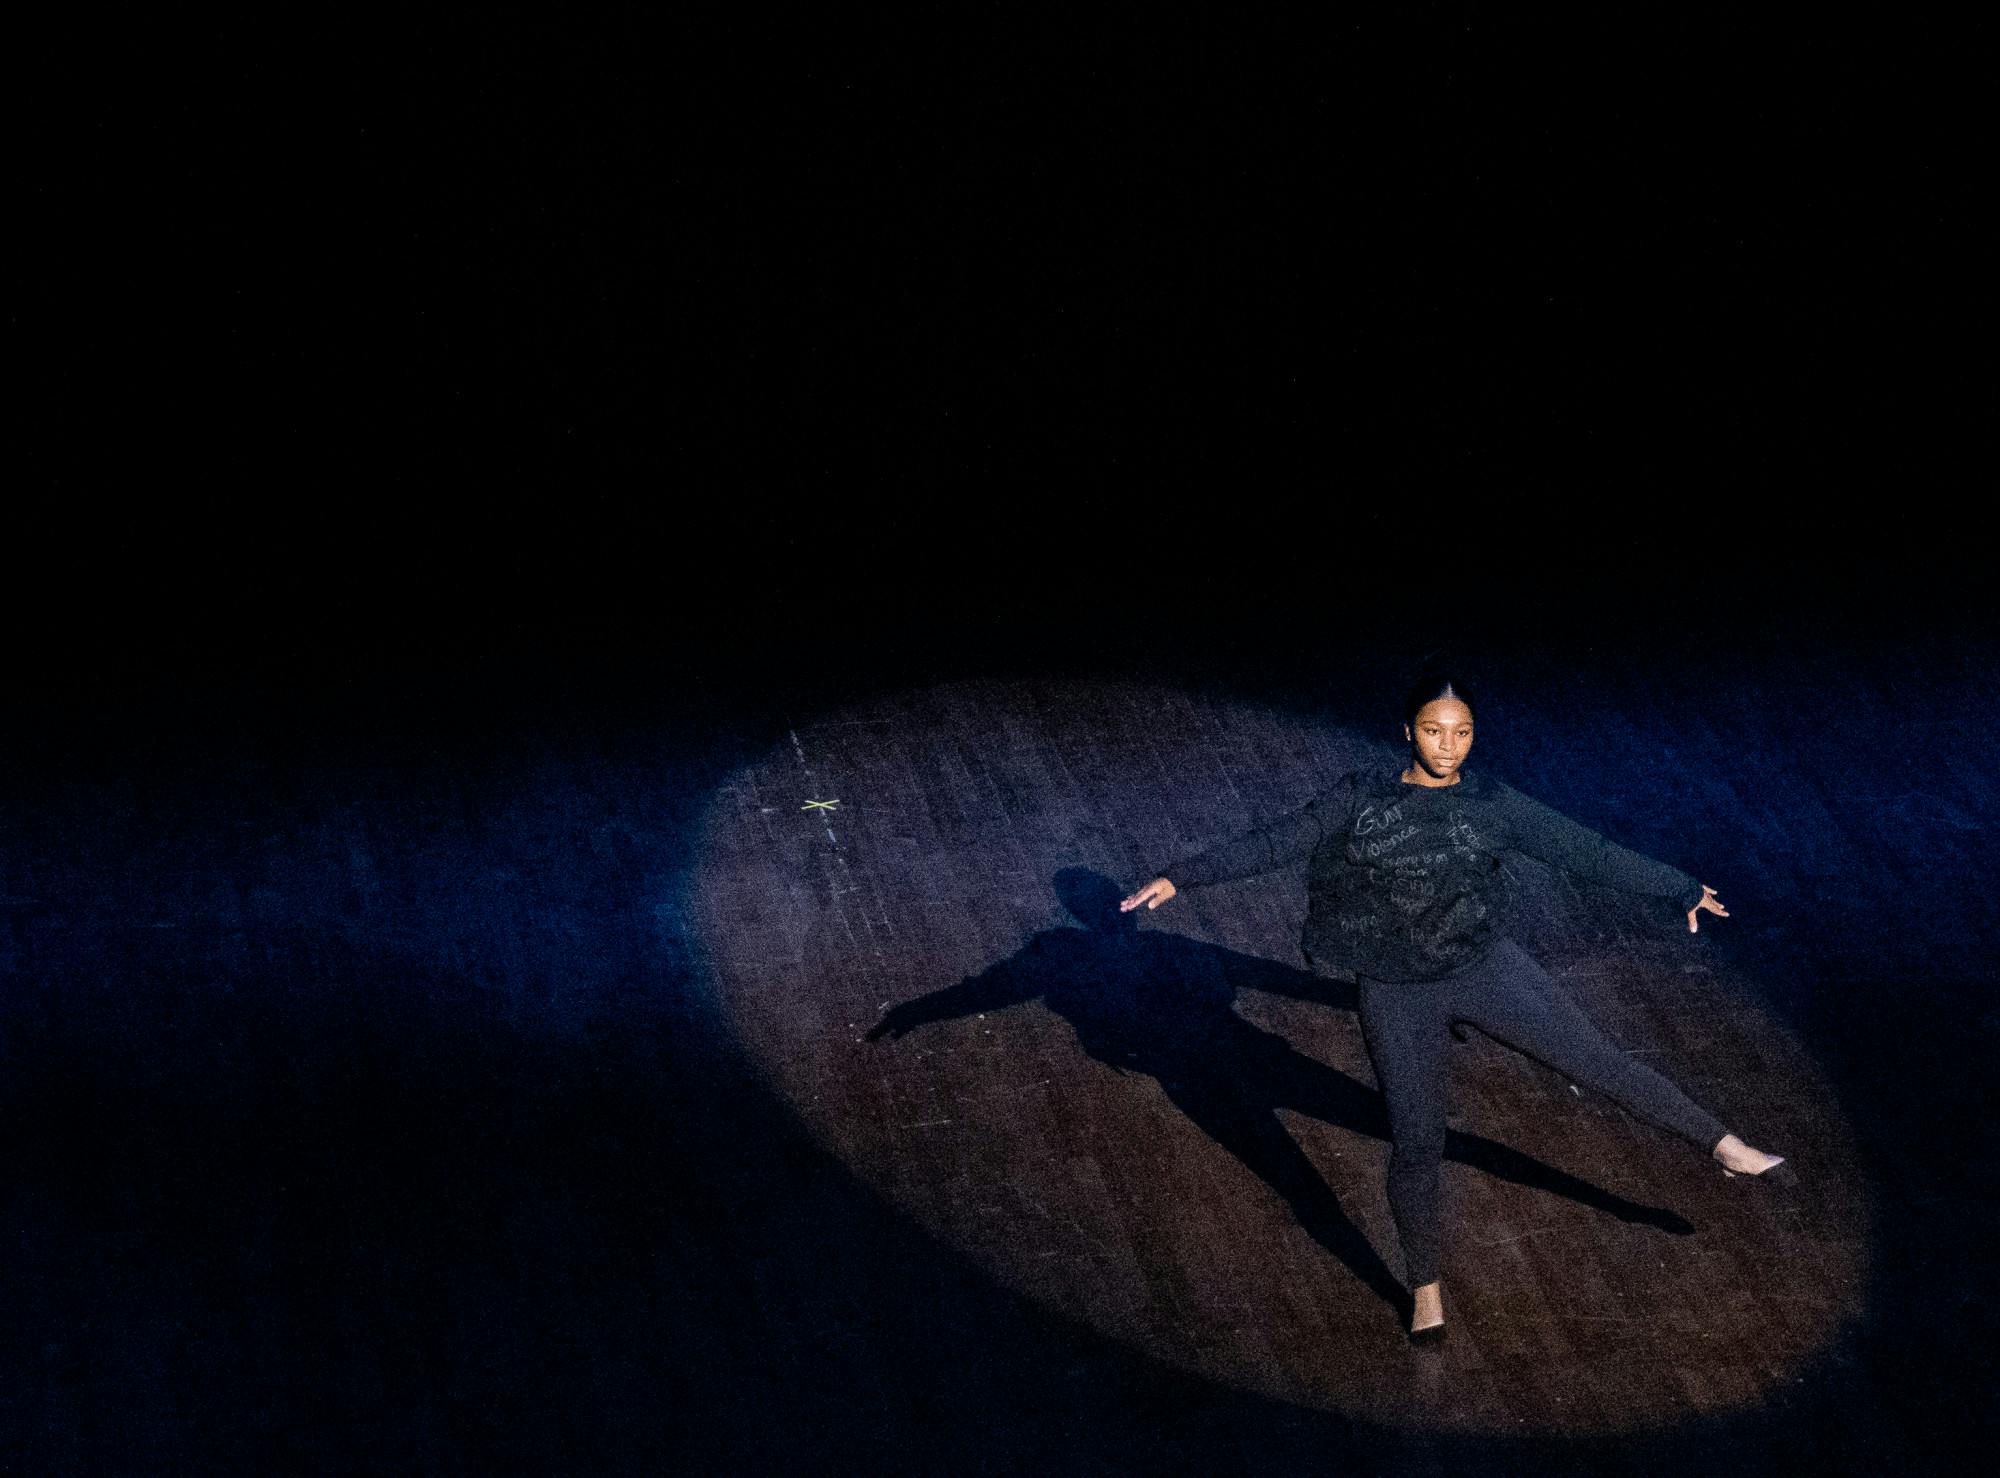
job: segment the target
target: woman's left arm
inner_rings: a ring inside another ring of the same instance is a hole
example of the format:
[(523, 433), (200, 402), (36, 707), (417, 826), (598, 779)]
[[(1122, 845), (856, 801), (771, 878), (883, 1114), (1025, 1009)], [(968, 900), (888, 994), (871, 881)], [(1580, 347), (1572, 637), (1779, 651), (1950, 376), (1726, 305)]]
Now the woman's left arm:
[(1498, 787), (1499, 808), (1508, 831), (1506, 842), (1527, 855), (1573, 873), (1584, 880), (1648, 896), (1673, 899), (1687, 915), (1690, 932), (1698, 932), (1696, 915), (1704, 910), (1726, 917), (1727, 913), (1715, 899), (1713, 891), (1686, 872), (1616, 844), (1543, 803), (1505, 785)]

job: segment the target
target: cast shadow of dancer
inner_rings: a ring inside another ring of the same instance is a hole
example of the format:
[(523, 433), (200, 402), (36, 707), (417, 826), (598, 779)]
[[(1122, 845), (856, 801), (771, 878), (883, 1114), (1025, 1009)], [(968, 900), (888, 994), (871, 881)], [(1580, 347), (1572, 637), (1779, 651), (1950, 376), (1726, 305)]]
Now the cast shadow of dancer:
[[(1153, 1075), (1174, 1105), (1287, 1201), (1304, 1229), (1394, 1307), (1403, 1308), (1409, 1297), (1381, 1256), (1341, 1209), (1338, 1199), (1275, 1112), (1285, 1107), (1353, 1132), (1387, 1141), (1390, 1127), (1379, 1091), (1296, 1050), (1287, 1039), (1254, 1025), (1232, 1010), (1236, 991), (1246, 987), (1356, 1011), (1356, 987), (1306, 971), (1160, 931), (1139, 931), (1136, 915), (1119, 911), (1121, 891), (1110, 879), (1087, 869), (1067, 868), (1053, 879), (1056, 895), (1081, 926), (1044, 929), (1015, 954), (956, 984), (893, 1007), (868, 1034), (869, 1041), (901, 1036), (918, 1027), (1037, 1000), (1070, 1022), (1085, 1053), (1117, 1070)], [(1673, 1212), (1632, 1202), (1489, 1138), (1448, 1129), (1444, 1156), (1508, 1181), (1552, 1192), (1629, 1221), (1684, 1235), (1694, 1228)]]

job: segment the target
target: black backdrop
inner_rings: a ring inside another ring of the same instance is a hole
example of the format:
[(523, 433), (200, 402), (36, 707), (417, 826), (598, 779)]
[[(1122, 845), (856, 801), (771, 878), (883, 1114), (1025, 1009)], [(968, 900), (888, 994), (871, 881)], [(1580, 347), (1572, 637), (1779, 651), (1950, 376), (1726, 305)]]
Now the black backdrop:
[(1033, 606), (1019, 573), (1137, 621), (1208, 581), (1210, 623), (1240, 596), (1307, 609), (1300, 582), (1391, 599), (1423, 568), (1485, 598), (1584, 585), (1592, 597), (1702, 591), (1704, 605), (1919, 598), (1978, 559), (1950, 530), (1977, 482), (1989, 282), (1977, 270), (1969, 37), (1926, 23), (1747, 21), (1722, 11), (1578, 21), (1460, 7), (1207, 25), (1138, 15), (1038, 30), (1003, 14), (801, 27), (662, 20), (641, 6), (574, 23), (482, 7), (398, 21), (155, 33), (75, 29), (37, 45), (17, 319), (30, 376), (24, 575), (68, 593), (22, 613), (41, 649), (191, 638), (204, 649), (301, 629), (339, 645), (356, 628), (454, 625), (461, 604), (546, 627), (593, 606), (627, 626), (727, 606), (745, 618), (837, 588), (850, 614), (922, 600), (946, 623), (973, 599)]

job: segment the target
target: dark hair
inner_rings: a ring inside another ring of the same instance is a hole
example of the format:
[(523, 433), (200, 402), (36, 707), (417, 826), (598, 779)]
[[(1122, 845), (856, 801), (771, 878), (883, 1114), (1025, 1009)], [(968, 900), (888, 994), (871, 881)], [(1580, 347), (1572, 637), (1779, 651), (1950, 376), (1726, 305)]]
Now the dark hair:
[(1475, 705), (1466, 687), (1445, 672), (1434, 670), (1426, 673), (1409, 687), (1403, 700), (1403, 719), (1406, 724), (1413, 724), (1417, 714), (1426, 704), (1441, 698), (1453, 698), (1464, 704), (1470, 713), (1475, 711)]

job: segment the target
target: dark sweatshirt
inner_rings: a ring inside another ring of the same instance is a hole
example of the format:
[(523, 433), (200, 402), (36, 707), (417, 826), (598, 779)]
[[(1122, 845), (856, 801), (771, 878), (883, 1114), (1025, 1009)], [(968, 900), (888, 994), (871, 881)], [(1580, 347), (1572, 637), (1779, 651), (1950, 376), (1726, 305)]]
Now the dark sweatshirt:
[(1479, 960), (1506, 927), (1507, 882), (1499, 852), (1510, 848), (1596, 883), (1673, 901), (1682, 912), (1705, 896), (1700, 882), (1681, 870), (1623, 848), (1496, 779), (1461, 769), (1458, 781), (1443, 787), (1422, 786), (1402, 781), (1400, 766), (1350, 771), (1303, 808), (1161, 871), (1177, 890), (1249, 877), (1308, 858), (1308, 913), (1301, 945), (1308, 963), (1396, 983), (1434, 979)]

